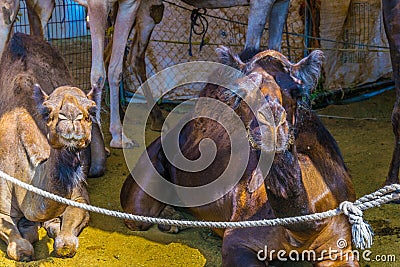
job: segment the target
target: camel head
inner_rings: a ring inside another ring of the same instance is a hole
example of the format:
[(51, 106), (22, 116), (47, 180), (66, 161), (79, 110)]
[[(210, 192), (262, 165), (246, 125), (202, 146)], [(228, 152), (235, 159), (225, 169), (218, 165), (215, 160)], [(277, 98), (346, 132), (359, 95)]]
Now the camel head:
[(307, 57), (303, 59), (296, 64), (292, 64), (287, 58), (277, 51), (272, 50), (268, 50), (258, 53), (246, 63), (242, 62), (238, 56), (233, 54), (228, 48), (222, 47), (217, 50), (221, 60), (223, 63), (241, 70), (247, 77), (237, 79), (237, 90), (234, 94), (239, 95), (245, 102), (253, 107), (253, 115), (248, 127), (250, 145), (251, 143), (253, 147), (269, 152), (275, 151), (277, 154), (285, 151), (293, 145), (295, 140), (295, 130), (297, 119), (297, 108), (310, 108), (310, 94), (317, 84), (321, 71), (323, 56), (321, 51), (314, 51)]
[(36, 102), (38, 110), (47, 124), (47, 136), (49, 143), (53, 148), (58, 149), (80, 150), (88, 146), (91, 140), (92, 121), (95, 121), (96, 112), (98, 107), (94, 100), (100, 92), (99, 87), (94, 87), (86, 96), (80, 88), (68, 86), (63, 86), (56, 88), (49, 96), (44, 92), (38, 84), (34, 84), (34, 98)]

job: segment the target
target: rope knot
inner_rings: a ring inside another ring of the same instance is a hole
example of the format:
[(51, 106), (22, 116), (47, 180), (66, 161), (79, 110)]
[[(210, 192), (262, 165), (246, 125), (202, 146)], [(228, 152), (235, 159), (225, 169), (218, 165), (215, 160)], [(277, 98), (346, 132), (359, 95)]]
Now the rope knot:
[(349, 221), (352, 226), (352, 232), (353, 242), (356, 248), (363, 249), (370, 248), (372, 244), (373, 238), (373, 232), (371, 227), (368, 223), (364, 221), (363, 216), (363, 212), (358, 206), (353, 203), (348, 201), (345, 201), (340, 204), (338, 209), (344, 213), (349, 219)]

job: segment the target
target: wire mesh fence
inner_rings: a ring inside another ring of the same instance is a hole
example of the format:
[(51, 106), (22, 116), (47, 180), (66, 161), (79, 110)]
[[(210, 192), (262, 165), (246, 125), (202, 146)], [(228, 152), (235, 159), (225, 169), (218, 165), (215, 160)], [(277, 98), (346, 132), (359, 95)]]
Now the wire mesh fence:
[[(236, 52), (240, 52), (244, 45), (246, 33), (249, 7), (235, 7), (220, 9), (207, 9), (204, 17), (207, 21), (204, 35), (192, 34), (189, 42), (192, 7), (180, 1), (172, 0), (162, 0), (165, 6), (163, 19), (154, 29), (146, 55), (146, 65), (147, 77), (175, 64), (199, 60), (205, 60), (218, 61), (215, 48), (221, 44), (229, 47)], [(319, 13), (313, 15), (314, 10), (309, 6), (319, 2), (317, 10), (323, 10), (322, 4), (327, 5), (331, 4), (317, 0), (291, 0), (290, 8), (282, 43), (282, 51), (292, 62), (299, 61), (309, 49), (310, 40), (316, 40), (315, 47), (321, 46), (327, 52), (327, 56), (330, 60), (341, 59), (341, 64), (346, 63), (346, 68), (360, 68), (348, 65), (362, 63), (368, 61), (365, 56), (370, 56), (371, 50), (367, 47), (371, 40), (376, 50), (381, 48), (381, 38), (375, 38), (372, 32), (377, 29), (370, 25), (380, 24), (370, 20), (374, 17), (369, 9), (369, 3), (376, 5), (379, 1), (373, 0), (352, 1), (352, 9), (346, 14), (344, 31), (339, 28), (334, 30), (338, 32), (326, 30), (327, 26), (321, 26), (325, 36), (330, 36), (329, 40), (320, 37), (318, 31), (314, 39), (306, 34), (314, 34), (307, 31), (310, 25), (316, 23), (313, 19), (320, 17)], [(90, 38), (90, 31), (86, 26), (86, 15), (85, 8), (79, 5), (72, 0), (56, 0), (56, 7), (46, 30), (45, 37), (61, 51), (78, 85), (85, 89), (90, 88), (91, 43)], [(123, 85), (124, 91), (135, 91), (139, 84), (133, 71), (128, 67), (123, 74), (124, 81)], [(29, 32), (25, 1), (21, 0), (21, 5), (18, 20), (15, 24), (15, 31)], [(184, 98), (196, 95), (202, 84), (176, 89), (169, 97), (174, 98)], [(335, 62), (330, 62), (325, 66), (332, 65), (327, 71), (327, 76), (335, 78), (335, 68), (340, 69), (340, 65)], [(263, 35), (261, 46), (266, 49), (268, 28)], [(348, 77), (344, 79), (333, 78), (340, 83), (352, 83)], [(355, 84), (360, 84), (373, 78), (368, 77), (362, 80), (356, 79)], [(345, 51), (338, 55), (331, 51), (341, 49)], [(325, 11), (324, 16), (321, 12), (321, 20), (327, 20)], [(386, 65), (378, 69), (388, 72)], [(203, 41), (204, 45), (200, 51), (200, 45)], [(379, 72), (376, 76), (386, 75)], [(191, 46), (192, 56), (188, 51)], [(331, 86), (343, 87), (335, 84)], [(353, 75), (357, 78), (362, 75)]]
[[(90, 31), (87, 29), (86, 22), (86, 13), (85, 8), (70, 0), (55, 0), (56, 5), (51, 18), (46, 27), (44, 35), (47, 40), (61, 52), (78, 86), (84, 89), (90, 88), (91, 49)], [(14, 25), (14, 32), (30, 33), (27, 8), (24, 0), (20, 0), (20, 8), (17, 19)]]
[[(149, 46), (146, 52), (146, 72), (149, 77), (161, 70), (179, 63), (202, 60), (218, 61), (217, 55), (214, 50), (221, 44), (228, 47), (236, 53), (240, 53), (244, 46), (246, 34), (249, 9), (248, 6), (224, 8), (222, 9), (208, 9), (202, 12), (203, 16), (197, 20), (197, 25), (191, 35), (191, 16), (192, 12), (195, 8), (180, 1), (171, 1), (167, 0), (163, 2), (165, 6), (163, 19), (154, 29)], [(284, 54), (288, 56), (291, 60), (296, 60), (302, 58), (304, 50), (302, 36), (285, 33), (283, 37), (282, 48)], [(187, 85), (172, 91), (166, 98), (184, 98), (193, 96), (204, 85), (200, 83), (195, 85)], [(287, 24), (287, 30), (291, 32), (304, 33), (303, 21), (298, 12), (295, 12), (292, 7)], [(139, 86), (139, 82), (132, 70), (129, 67), (124, 73), (124, 88), (129, 91), (134, 91)], [(262, 49), (267, 49), (267, 33), (268, 29), (266, 29), (263, 36), (261, 45)], [(301, 2), (301, 0), (293, 0), (292, 2)], [(195, 34), (196, 31), (202, 34)], [(201, 43), (205, 44), (201, 47)]]

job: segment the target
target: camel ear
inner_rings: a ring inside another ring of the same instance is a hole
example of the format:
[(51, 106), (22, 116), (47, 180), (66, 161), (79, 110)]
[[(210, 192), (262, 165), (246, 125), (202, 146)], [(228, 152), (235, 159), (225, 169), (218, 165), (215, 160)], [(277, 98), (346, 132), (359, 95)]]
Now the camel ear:
[(245, 63), (243, 63), (239, 56), (235, 54), (228, 48), (224, 46), (219, 46), (216, 50), (220, 63), (230, 66), (236, 69), (241, 70), (245, 67)]
[(100, 78), (98, 82), (92, 85), (91, 91), (87, 94), (87, 98), (90, 100), (94, 101), (95, 105), (89, 107), (88, 111), (91, 116), (92, 116), (92, 120), (98, 122), (96, 123), (100, 123), (100, 118), (101, 98), (101, 85), (100, 87), (101, 82)]
[(101, 105), (101, 90), (99, 82), (94, 84), (93, 83), (91, 90), (87, 95), (87, 98), (95, 102), (98, 107), (102, 106)]
[(46, 120), (51, 111), (51, 108), (47, 105), (44, 104), (44, 103), (48, 98), (49, 96), (44, 92), (39, 84), (34, 84), (33, 87), (33, 97), (39, 112)]
[(260, 169), (258, 168), (257, 168), (252, 172), (251, 179), (248, 181), (247, 186), (247, 190), (251, 193), (255, 192), (264, 182), (264, 178)]
[(317, 86), (318, 80), (321, 74), (322, 66), (324, 58), (323, 52), (319, 50), (315, 50), (310, 53), (310, 55), (300, 61), (296, 64), (292, 66), (290, 74), (296, 79), (300, 80), (302, 88), (302, 95), (309, 96), (315, 88)]

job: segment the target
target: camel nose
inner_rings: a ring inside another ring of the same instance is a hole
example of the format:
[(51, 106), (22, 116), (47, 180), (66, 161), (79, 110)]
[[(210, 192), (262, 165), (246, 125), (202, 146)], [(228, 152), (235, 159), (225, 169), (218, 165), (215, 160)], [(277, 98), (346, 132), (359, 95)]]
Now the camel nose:
[(268, 102), (264, 104), (261, 108), (257, 110), (257, 120), (262, 124), (269, 125), (267, 126), (274, 127), (278, 127), (285, 123), (287, 114), (285, 110), (282, 106), (278, 101), (268, 101)]

